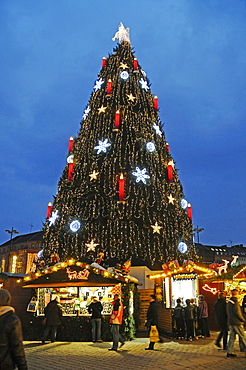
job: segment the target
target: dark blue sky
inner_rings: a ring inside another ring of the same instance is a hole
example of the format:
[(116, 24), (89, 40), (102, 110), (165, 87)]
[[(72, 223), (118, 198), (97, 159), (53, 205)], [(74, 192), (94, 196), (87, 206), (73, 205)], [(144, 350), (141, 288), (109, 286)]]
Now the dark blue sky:
[(101, 66), (101, 58), (110, 54), (117, 43), (111, 40), (121, 21), (130, 29), (131, 43), (141, 66), (152, 83), (151, 92), (159, 96), (160, 115), (171, 150), (187, 200), (192, 204), (194, 224), (205, 229), (200, 235), (200, 242), (214, 245), (246, 243), (246, 218), (245, 213), (246, 173), (245, 169), (246, 119), (246, 0), (149, 0), (104, 1), (62, 0), (42, 1), (18, 0), (1, 0), (0, 5), (0, 38), (1, 42), (0, 81), (1, 184), (0, 203), (0, 243), (7, 241), (9, 236), (4, 230), (13, 227), (21, 234), (40, 230), (45, 219), (47, 204), (56, 193), (58, 181), (65, 166), (69, 136), (76, 136), (80, 128), (79, 124)]

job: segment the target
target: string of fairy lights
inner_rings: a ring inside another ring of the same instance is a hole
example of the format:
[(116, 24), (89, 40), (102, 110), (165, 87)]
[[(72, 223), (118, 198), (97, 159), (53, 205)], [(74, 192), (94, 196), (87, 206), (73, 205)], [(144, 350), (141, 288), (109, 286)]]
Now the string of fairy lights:
[[(48, 265), (50, 253), (57, 253), (62, 261), (72, 258), (79, 260), (94, 260), (100, 251), (104, 251), (105, 259), (114, 258), (125, 260), (132, 256), (141, 258), (152, 263), (176, 259), (196, 259), (196, 253), (193, 244), (191, 215), (187, 214), (187, 203), (184, 199), (183, 191), (178, 177), (178, 173), (162, 128), (158, 113), (158, 97), (152, 95), (149, 80), (132, 52), (130, 43), (124, 42), (116, 47), (112, 56), (103, 59), (102, 68), (94, 85), (92, 93), (82, 118), (80, 132), (69, 147), (68, 162), (61, 177), (51, 211), (44, 227), (43, 244), (43, 257)], [(93, 249), (87, 249), (92, 240), (97, 246)]]

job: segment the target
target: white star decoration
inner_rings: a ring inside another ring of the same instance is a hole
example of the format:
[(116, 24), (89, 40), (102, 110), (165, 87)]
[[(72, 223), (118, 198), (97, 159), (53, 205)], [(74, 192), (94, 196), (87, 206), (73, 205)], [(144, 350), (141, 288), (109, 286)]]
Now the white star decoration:
[(136, 176), (136, 181), (137, 183), (141, 181), (145, 184), (146, 184), (146, 179), (148, 179), (151, 177), (147, 174), (146, 173), (146, 169), (145, 167), (142, 171), (139, 167), (136, 167), (136, 172), (131, 173), (135, 176)]
[(171, 193), (168, 197), (167, 195), (169, 202), (169, 203), (174, 204), (174, 201), (175, 199), (172, 195)]
[(98, 81), (97, 79), (95, 86), (94, 85), (95, 92), (99, 90), (100, 88), (101, 90), (101, 87), (104, 82), (101, 77)]
[(147, 80), (146, 82), (142, 77), (141, 80), (139, 80), (140, 83), (142, 88), (146, 90), (144, 91), (148, 91), (149, 87), (147, 84)]
[(87, 248), (87, 252), (91, 251), (95, 251), (96, 246), (100, 245), (98, 243), (94, 243), (94, 239), (92, 239), (90, 243), (87, 243), (85, 244)]
[(50, 226), (54, 225), (55, 221), (59, 218), (58, 214), (58, 210), (54, 211), (56, 212), (52, 211), (51, 217), (49, 219), (49, 226)]
[(153, 125), (154, 130), (155, 128), (156, 134), (158, 134), (160, 136), (162, 136), (162, 133), (159, 127), (155, 122)]
[(89, 106), (85, 109), (83, 116), (81, 117), (84, 119), (86, 119), (90, 111), (91, 110)]
[(157, 224), (159, 223), (155, 222), (155, 225), (151, 225), (151, 226), (153, 229), (153, 233), (157, 233), (160, 234), (160, 230), (162, 227)]
[(96, 172), (94, 169), (93, 171), (90, 175), (89, 173), (90, 181), (96, 180), (99, 174), (99, 172)]
[(107, 149), (107, 148), (112, 144), (108, 143), (108, 139), (106, 139), (103, 141), (99, 140), (99, 142), (97, 146), (93, 148), (96, 150), (97, 150), (97, 154), (100, 154), (102, 152), (106, 153)]

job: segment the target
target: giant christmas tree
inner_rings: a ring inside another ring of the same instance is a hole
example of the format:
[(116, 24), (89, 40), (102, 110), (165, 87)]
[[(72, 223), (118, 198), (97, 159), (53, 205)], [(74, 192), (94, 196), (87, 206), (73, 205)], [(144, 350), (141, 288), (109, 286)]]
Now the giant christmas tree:
[(121, 24), (114, 38), (119, 38), (119, 43), (111, 56), (103, 59), (102, 68), (94, 85), (92, 93), (84, 113), (79, 134), (69, 149), (67, 164), (59, 182), (57, 194), (54, 198), (52, 213), (47, 219), (44, 226), (43, 249), (44, 262), (49, 266), (51, 254), (61, 261), (65, 261), (71, 258), (89, 263), (103, 258), (104, 263), (109, 265), (131, 259), (133, 264), (143, 264), (156, 267), (164, 263), (175, 259), (179, 261), (196, 258), (193, 243), (191, 218), (186, 212), (183, 192), (175, 165), (169, 150), (158, 114), (158, 98), (152, 95), (149, 81), (133, 53), (129, 38), (129, 31)]

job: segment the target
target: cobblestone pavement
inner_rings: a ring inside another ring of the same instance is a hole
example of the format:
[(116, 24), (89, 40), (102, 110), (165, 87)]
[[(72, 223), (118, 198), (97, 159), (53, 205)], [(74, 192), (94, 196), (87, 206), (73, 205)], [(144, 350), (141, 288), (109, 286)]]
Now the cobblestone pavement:
[(202, 339), (192, 342), (171, 340), (166, 339), (164, 343), (158, 343), (155, 345), (156, 351), (145, 351), (149, 341), (148, 338), (138, 338), (132, 341), (127, 342), (124, 346), (116, 352), (107, 350), (112, 346), (109, 342), (98, 343), (84, 342), (59, 342), (43, 344), (40, 342), (24, 342), (29, 370), (115, 370), (126, 370), (130, 369), (139, 370), (198, 370), (205, 369), (228, 370), (242, 370), (246, 369), (246, 359), (245, 354), (239, 351), (238, 341), (235, 342), (235, 352), (238, 358), (226, 358), (226, 352), (217, 348), (213, 343), (217, 333), (212, 333), (211, 338)]

